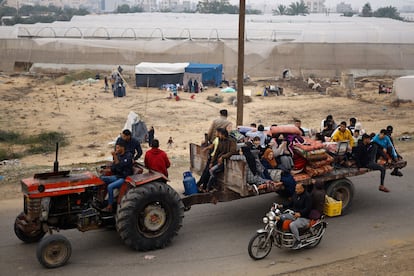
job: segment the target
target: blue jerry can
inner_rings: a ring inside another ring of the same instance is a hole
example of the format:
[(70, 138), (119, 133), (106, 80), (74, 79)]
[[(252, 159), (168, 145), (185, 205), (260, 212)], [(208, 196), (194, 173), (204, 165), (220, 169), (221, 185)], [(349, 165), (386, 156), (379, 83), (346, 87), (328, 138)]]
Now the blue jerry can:
[(183, 182), (185, 191), (184, 193), (185, 195), (189, 195), (193, 194), (198, 193), (198, 190), (195, 178), (192, 175), (190, 171), (188, 171), (183, 173)]

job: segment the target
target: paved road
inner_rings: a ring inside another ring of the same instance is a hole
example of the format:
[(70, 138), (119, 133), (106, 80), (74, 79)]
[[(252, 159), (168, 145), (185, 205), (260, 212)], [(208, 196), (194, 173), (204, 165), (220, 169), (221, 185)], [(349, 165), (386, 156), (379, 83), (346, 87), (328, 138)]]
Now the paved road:
[[(0, 213), (0, 275), (38, 275), (42, 274), (77, 275), (246, 275), (269, 275), (330, 262), (414, 241), (414, 217), (413, 213), (414, 201), (414, 167), (408, 167), (403, 170), (404, 178), (393, 177), (387, 174), (386, 183), (392, 192), (387, 194), (378, 191), (379, 174), (375, 172), (352, 178), (357, 191), (349, 215), (328, 219), (328, 228), (324, 239), (317, 248), (310, 250), (293, 251), (274, 248), (268, 257), (261, 261), (254, 261), (249, 258), (246, 245), (256, 229), (262, 226), (261, 220), (273, 200), (277, 200), (277, 195), (270, 194), (216, 205), (205, 205), (193, 206), (191, 210), (185, 213), (184, 225), (170, 247), (161, 250), (148, 252), (134, 252), (124, 246), (114, 230), (100, 230), (83, 233), (73, 230), (61, 232), (72, 242), (73, 252), (69, 263), (64, 267), (52, 270), (45, 270), (38, 263), (35, 256), (36, 245), (27, 245), (20, 242), (13, 233), (14, 217), (21, 211), (21, 200), (1, 200), (2, 206)], [(146, 259), (145, 256), (156, 256), (152, 259)], [(409, 164), (413, 164), (414, 160), (409, 160)]]

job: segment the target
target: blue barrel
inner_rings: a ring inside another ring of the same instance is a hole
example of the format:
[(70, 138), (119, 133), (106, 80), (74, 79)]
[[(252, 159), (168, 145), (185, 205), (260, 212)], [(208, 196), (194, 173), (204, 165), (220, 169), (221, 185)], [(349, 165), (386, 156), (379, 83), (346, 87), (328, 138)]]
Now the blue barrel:
[(195, 178), (192, 175), (190, 171), (188, 171), (183, 173), (183, 182), (185, 191), (184, 193), (185, 195), (189, 195), (193, 194), (198, 193), (198, 190)]

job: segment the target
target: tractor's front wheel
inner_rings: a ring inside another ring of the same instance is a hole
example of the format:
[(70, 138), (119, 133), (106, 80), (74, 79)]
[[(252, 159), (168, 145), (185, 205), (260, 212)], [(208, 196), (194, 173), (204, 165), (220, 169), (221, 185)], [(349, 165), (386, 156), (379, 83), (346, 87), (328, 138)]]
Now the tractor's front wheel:
[(180, 197), (176, 191), (170, 185), (160, 182), (152, 182), (129, 190), (123, 198), (117, 211), (116, 220), (116, 226), (119, 234), (124, 243), (135, 250), (144, 251), (163, 248), (168, 245), (181, 227), (184, 214), (184, 206)]
[(38, 260), (44, 267), (49, 268), (56, 268), (65, 265), (69, 259), (71, 255), (72, 251), (71, 245), (68, 239), (64, 236), (57, 234), (48, 236), (40, 241), (37, 247), (36, 254)]

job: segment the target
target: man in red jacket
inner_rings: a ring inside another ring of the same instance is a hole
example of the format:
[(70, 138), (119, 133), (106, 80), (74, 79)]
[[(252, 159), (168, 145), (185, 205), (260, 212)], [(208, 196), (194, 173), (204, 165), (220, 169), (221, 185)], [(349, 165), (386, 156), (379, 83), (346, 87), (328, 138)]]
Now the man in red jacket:
[(153, 139), (151, 146), (151, 149), (146, 152), (144, 160), (145, 165), (147, 168), (161, 173), (168, 177), (168, 172), (167, 170), (170, 166), (170, 162), (168, 158), (166, 153), (162, 150), (159, 149), (159, 142), (157, 139)]

